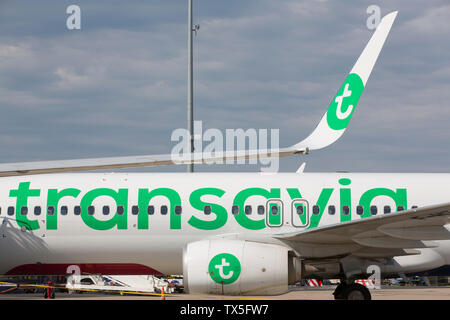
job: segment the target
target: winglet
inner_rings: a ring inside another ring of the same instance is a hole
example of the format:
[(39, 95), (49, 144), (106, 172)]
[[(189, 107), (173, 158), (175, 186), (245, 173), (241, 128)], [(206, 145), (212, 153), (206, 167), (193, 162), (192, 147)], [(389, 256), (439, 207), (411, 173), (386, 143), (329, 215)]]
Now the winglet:
[(304, 140), (291, 147), (297, 150), (303, 150), (307, 148), (314, 150), (320, 149), (332, 144), (342, 136), (346, 129), (369, 77), (397, 15), (398, 11), (394, 11), (386, 15), (380, 22), (377, 28), (347, 77), (335, 97), (332, 101), (327, 111), (314, 131)]

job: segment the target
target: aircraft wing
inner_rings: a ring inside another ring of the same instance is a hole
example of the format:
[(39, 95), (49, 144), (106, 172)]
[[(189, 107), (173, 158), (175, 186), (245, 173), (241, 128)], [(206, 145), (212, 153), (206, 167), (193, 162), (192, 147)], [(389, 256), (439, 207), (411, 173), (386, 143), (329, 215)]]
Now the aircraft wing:
[(177, 164), (185, 164), (196, 163), (194, 164), (208, 163), (216, 161), (222, 161), (224, 162), (245, 159), (249, 159), (290, 156), (296, 154), (300, 154), (309, 153), (307, 148), (286, 148), (274, 150), (258, 150), (230, 151), (210, 153), (202, 153), (186, 154), (182, 156), (176, 156), (169, 154), (136, 156), (114, 157), (66, 160), (42, 161), (0, 164), (0, 177), (52, 173), (73, 172), (80, 171), (137, 167), (142, 167), (166, 165)]
[[(342, 248), (348, 248), (348, 253), (362, 251), (361, 255), (381, 257), (415, 254), (413, 249), (432, 247), (434, 246), (433, 240), (450, 240), (450, 231), (444, 226), (450, 222), (450, 203), (440, 204), (413, 209), (341, 223), (289, 234), (280, 234), (275, 237), (295, 247), (315, 247), (317, 254), (321, 256), (320, 249), (329, 246), (337, 246), (342, 252)], [(314, 252), (310, 258), (314, 258)]]
[(388, 14), (381, 20), (377, 28), (345, 80), (326, 112), (317, 126), (307, 138), (290, 147), (273, 150), (256, 150), (226, 151), (209, 154), (201, 153), (187, 153), (181, 156), (168, 154), (164, 155), (153, 155), (67, 160), (29, 162), (0, 164), (0, 176), (12, 176), (51, 173), (123, 168), (177, 164), (207, 163), (221, 160), (227, 163), (231, 160), (265, 158), (291, 156), (297, 154), (305, 154), (312, 150), (317, 150), (328, 146), (335, 142), (343, 135), (354, 112), (357, 104), (392, 26), (397, 15), (397, 11)]

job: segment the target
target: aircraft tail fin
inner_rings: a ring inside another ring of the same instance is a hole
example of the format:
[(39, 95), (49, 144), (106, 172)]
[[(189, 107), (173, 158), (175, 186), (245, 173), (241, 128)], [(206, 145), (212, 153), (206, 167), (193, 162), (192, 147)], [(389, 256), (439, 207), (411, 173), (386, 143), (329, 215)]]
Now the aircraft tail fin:
[(327, 111), (313, 132), (304, 140), (291, 147), (298, 150), (315, 150), (323, 148), (335, 142), (343, 135), (354, 112), (360, 97), (389, 33), (398, 12), (394, 11), (386, 15), (380, 22), (377, 28), (347, 77), (336, 95), (332, 101)]

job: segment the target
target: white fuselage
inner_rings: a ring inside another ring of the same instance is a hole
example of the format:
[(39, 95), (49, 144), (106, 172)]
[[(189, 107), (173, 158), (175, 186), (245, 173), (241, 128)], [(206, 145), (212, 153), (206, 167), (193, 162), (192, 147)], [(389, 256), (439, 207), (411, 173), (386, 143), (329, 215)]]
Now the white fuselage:
[[(393, 212), (405, 209), (449, 202), (450, 192), (450, 174), (380, 174), (358, 173), (281, 173), (272, 175), (251, 173), (117, 173), (113, 174), (88, 173), (84, 174), (56, 174), (0, 178), (1, 233), (0, 238), (0, 274), (7, 274), (19, 266), (39, 264), (134, 264), (146, 266), (165, 274), (182, 274), (182, 249), (187, 243), (208, 238), (220, 238), (241, 239), (282, 244), (272, 235), (294, 232), (369, 216), (376, 206), (378, 215), (384, 215), (385, 206)], [(439, 241), (439, 246), (434, 249), (443, 259), (445, 265), (450, 264), (450, 241)], [(300, 220), (295, 203), (303, 203), (308, 218)], [(271, 206), (278, 203), (280, 219), (270, 217)], [(240, 205), (239, 214), (233, 214), (233, 205)], [(123, 215), (117, 215), (118, 206), (123, 206)], [(361, 216), (357, 212), (360, 204), (364, 207)], [(80, 215), (75, 214), (76, 206), (81, 206)], [(335, 214), (331, 214), (330, 206), (335, 206)], [(52, 215), (48, 207), (56, 208)], [(345, 206), (349, 207), (349, 214), (345, 213)]]

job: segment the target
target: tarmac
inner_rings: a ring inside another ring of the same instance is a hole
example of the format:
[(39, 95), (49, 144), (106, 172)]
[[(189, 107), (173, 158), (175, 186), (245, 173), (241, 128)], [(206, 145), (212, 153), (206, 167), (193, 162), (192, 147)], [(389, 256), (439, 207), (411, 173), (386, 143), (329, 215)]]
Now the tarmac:
[[(237, 296), (178, 294), (165, 294), (165, 300), (248, 300), (334, 300), (333, 294), (333, 289), (321, 288), (302, 288), (300, 289), (295, 289), (285, 294), (274, 296)], [(388, 287), (384, 288), (371, 290), (372, 300), (450, 300), (450, 287)], [(76, 293), (71, 294), (67, 293), (57, 292), (55, 300), (161, 300), (161, 295), (157, 294), (122, 294), (111, 294), (84, 292), (80, 294)], [(13, 292), (5, 294), (0, 294), (0, 300), (45, 300), (42, 293), (28, 293)]]

